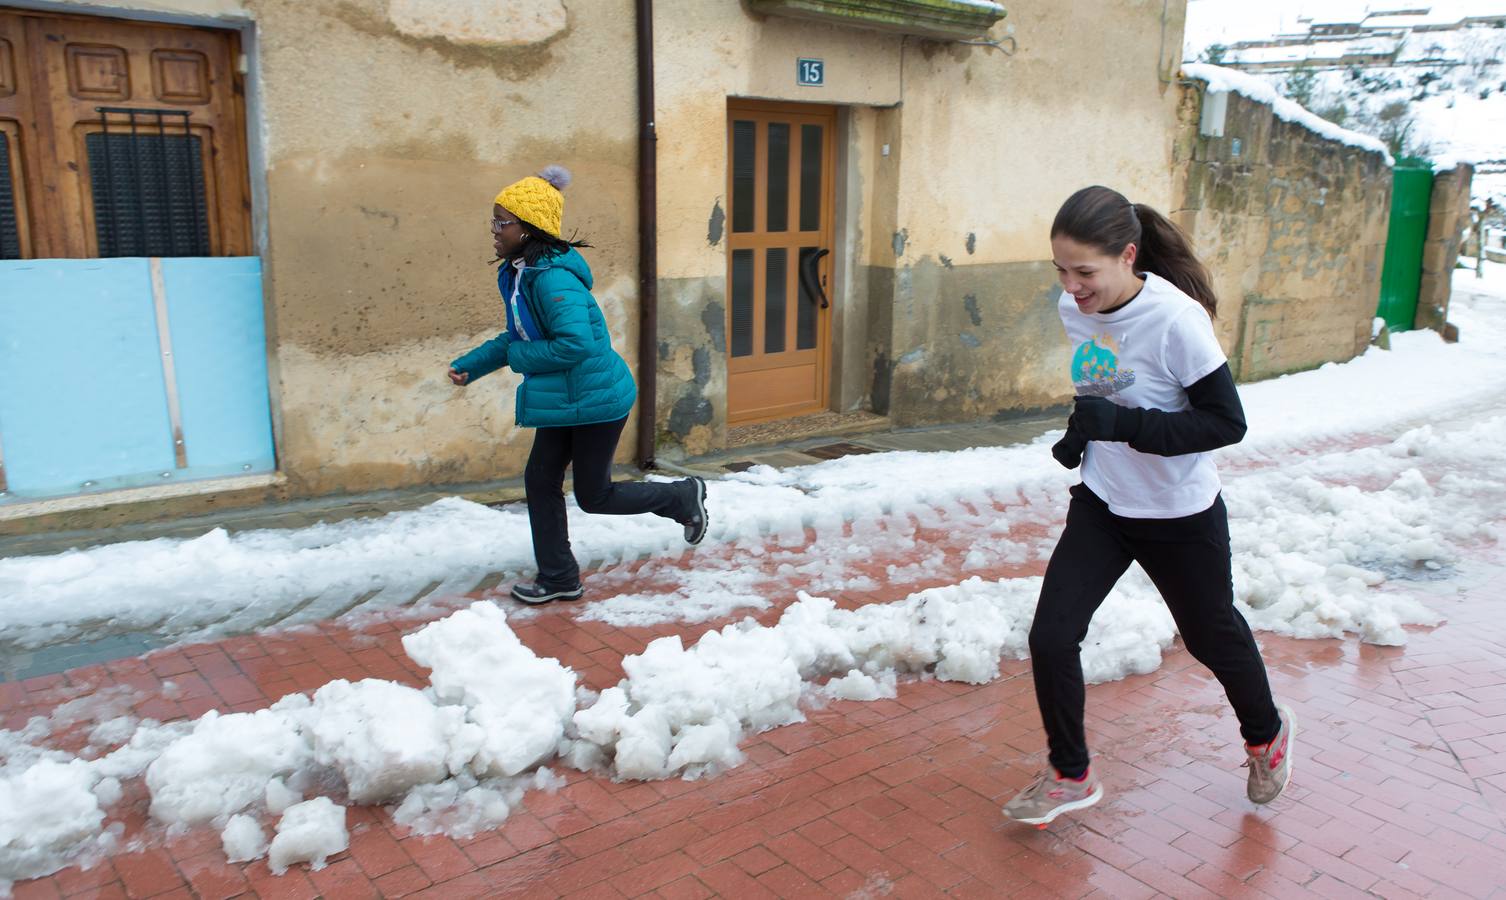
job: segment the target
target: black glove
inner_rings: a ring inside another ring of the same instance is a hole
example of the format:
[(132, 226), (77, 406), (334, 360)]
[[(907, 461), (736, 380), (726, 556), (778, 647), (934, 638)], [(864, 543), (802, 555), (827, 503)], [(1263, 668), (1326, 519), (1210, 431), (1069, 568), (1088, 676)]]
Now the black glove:
[(1124, 442), (1133, 441), (1139, 432), (1144, 410), (1121, 406), (1105, 398), (1093, 396), (1077, 396), (1074, 401), (1074, 412), (1071, 418), (1086, 438), (1093, 441)]
[(1052, 446), (1051, 451), (1054, 458), (1064, 467), (1068, 469), (1075, 469), (1080, 465), (1088, 440), (1077, 427), (1075, 423), (1075, 417), (1069, 417), (1066, 434)]

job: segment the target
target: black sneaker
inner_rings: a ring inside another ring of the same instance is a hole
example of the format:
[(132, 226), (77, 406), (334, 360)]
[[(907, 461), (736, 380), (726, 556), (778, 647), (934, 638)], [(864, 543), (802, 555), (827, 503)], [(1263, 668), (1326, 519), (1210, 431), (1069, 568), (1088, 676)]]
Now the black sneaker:
[(705, 480), (695, 475), (687, 480), (693, 492), (691, 499), (691, 516), (682, 522), (685, 540), (692, 545), (699, 544), (705, 536), (708, 525), (708, 518), (706, 508), (706, 496), (707, 492)]
[(583, 594), (583, 587), (578, 583), (570, 588), (550, 588), (536, 582), (532, 583), (520, 583), (513, 586), (510, 593), (513, 598), (522, 602), (535, 605), (547, 603), (556, 600), (575, 600), (581, 598)]

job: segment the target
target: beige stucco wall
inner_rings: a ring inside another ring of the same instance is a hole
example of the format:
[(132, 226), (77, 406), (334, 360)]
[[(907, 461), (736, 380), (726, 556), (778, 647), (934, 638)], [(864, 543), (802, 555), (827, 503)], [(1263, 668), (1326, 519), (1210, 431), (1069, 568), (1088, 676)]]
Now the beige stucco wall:
[(1178, 196), (1173, 217), (1191, 236), (1199, 255), (1209, 267), (1220, 304), (1215, 326), (1238, 379), (1250, 381), (1352, 358), (1367, 346), (1376, 312), (1389, 215), (1392, 171), (1382, 153), (1346, 144), (1274, 116), (1271, 106), (1231, 93), (1222, 137), (1204, 137), (1198, 134), (1204, 83), (1188, 82), (1177, 145)]
[(486, 481), (519, 473), (532, 435), (512, 424), (513, 374), (502, 372), (461, 391), (443, 375), (448, 361), (503, 328), (485, 219), (498, 188), (547, 164), (562, 163), (576, 176), (566, 195), (565, 232), (576, 229), (596, 247), (586, 252), (619, 351), (636, 365), (636, 166), (633, 16), (629, 0), (496, 0), (462, 5), (436, 0), (102, 0), (65, 9), (243, 29), (251, 67), (251, 139), (260, 207), (278, 462), (292, 496), (420, 484)]
[(992, 36), (1014, 40), (1014, 55), (968, 46), (919, 43), (906, 51), (897, 231), (904, 236), (902, 253), (885, 255), (875, 242), (872, 264), (895, 267), (893, 333), (887, 360), (892, 370), (887, 412), (900, 425), (1003, 418), (1065, 403), (1071, 395), (1068, 348), (1055, 311), (1056, 279), (1050, 263), (1049, 228), (1058, 207), (1073, 191), (1090, 184), (1107, 184), (1137, 201), (1165, 208), (1173, 196), (1169, 164), (1178, 97), (1171, 79), (1181, 47), (1185, 4), (1119, 0), (1090, 4), (1015, 4)]
[[(725, 441), (725, 242), (711, 222), (726, 210), (727, 97), (816, 102), (846, 106), (843, 169), (838, 175), (840, 233), (834, 303), (833, 407), (872, 408), (901, 425), (1007, 416), (1062, 403), (1070, 396), (1067, 349), (1052, 304), (1054, 275), (1049, 264), (1049, 223), (1063, 199), (1080, 186), (1105, 182), (1142, 201), (1166, 207), (1172, 199), (1171, 155), (1179, 95), (1170, 78), (1180, 53), (1185, 4), (1122, 0), (1090, 4), (1016, 5), (988, 34), (1014, 52), (748, 14), (732, 4), (661, 0), (656, 40), (661, 174), (660, 232), (661, 320), (676, 344), (661, 351), (659, 446), (664, 455), (701, 453)], [(828, 85), (802, 89), (793, 82), (798, 57), (824, 58)]]
[[(289, 496), (507, 478), (519, 474), (531, 436), (512, 424), (512, 375), (502, 372), (461, 391), (443, 377), (447, 361), (502, 328), (484, 216), (499, 186), (554, 161), (574, 170), (564, 222), (597, 245), (587, 253), (618, 350), (637, 368), (635, 13), (628, 0), (242, 0), (99, 0), (54, 8), (238, 28), (248, 36), (252, 172), (265, 262), (270, 366), (279, 463)], [(655, 5), (660, 303), (658, 427), (660, 455), (671, 458), (714, 450), (726, 441), (725, 238), (728, 97), (818, 102), (841, 108), (833, 406), (884, 411), (898, 424), (979, 419), (1064, 402), (1066, 347), (1052, 308), (1047, 226), (1059, 203), (1078, 186), (1102, 181), (1150, 203), (1169, 203), (1176, 95), (1166, 76), (1180, 52), (1184, 1), (1129, 0), (1016, 7), (989, 35), (1014, 52), (755, 14), (734, 0), (659, 0)], [(797, 87), (794, 60), (805, 55), (826, 60), (825, 87)]]

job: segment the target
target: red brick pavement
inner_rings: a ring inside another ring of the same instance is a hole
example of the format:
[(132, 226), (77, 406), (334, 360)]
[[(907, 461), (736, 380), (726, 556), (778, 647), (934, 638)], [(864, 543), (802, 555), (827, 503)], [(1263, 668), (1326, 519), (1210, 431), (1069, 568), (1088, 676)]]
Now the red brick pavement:
[[(1089, 731), (1109, 793), (1102, 804), (1041, 831), (1004, 824), (998, 807), (1030, 779), (1044, 757), (1027, 662), (1005, 661), (999, 679), (981, 686), (911, 679), (892, 701), (836, 703), (808, 713), (808, 721), (748, 739), (744, 765), (705, 781), (618, 782), (572, 771), (558, 793), (533, 792), (502, 827), (464, 840), (411, 835), (380, 808), (350, 808), (351, 846), (318, 872), (298, 868), (274, 878), (263, 862), (230, 866), (209, 828), (172, 837), (147, 821), (145, 792), (138, 780), (112, 815), (144, 849), (16, 885), (16, 897), (338, 897), (619, 896), (700, 897), (1149, 896), (1506, 897), (1506, 615), (1501, 608), (1506, 550), (1486, 548), (1477, 567), (1449, 581), (1416, 587), (1449, 621), (1436, 629), (1413, 629), (1407, 648), (1375, 648), (1351, 640), (1303, 641), (1261, 636), (1274, 686), (1301, 717), (1296, 774), (1288, 794), (1266, 809), (1246, 803), (1236, 726), (1215, 681), (1178, 648), (1155, 673), (1088, 688)], [(120, 684), (136, 691), (135, 714), (165, 720), (221, 709), (250, 710), (337, 678), (383, 677), (421, 686), (425, 673), (403, 655), (398, 639), (420, 623), (412, 618), (353, 627), (335, 624), (193, 645), (18, 683), (0, 684), (5, 728), (72, 698)], [(540, 655), (557, 657), (598, 690), (620, 679), (622, 656), (676, 630), (692, 638), (713, 625), (619, 628), (575, 619), (579, 606), (556, 606), (515, 625), (520, 638)], [(942, 544), (953, 558), (965, 548), (965, 534), (920, 534), (920, 548)], [(897, 599), (913, 586), (841, 598), (850, 605)], [(873, 573), (906, 560), (871, 560)]]

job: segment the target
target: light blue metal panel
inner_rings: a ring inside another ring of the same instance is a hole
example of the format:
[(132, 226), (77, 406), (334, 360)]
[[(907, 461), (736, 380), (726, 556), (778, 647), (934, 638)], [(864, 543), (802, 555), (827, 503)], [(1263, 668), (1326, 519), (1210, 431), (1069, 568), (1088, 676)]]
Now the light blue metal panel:
[(0, 447), (3, 451), (10, 501), (163, 482), (162, 474), (176, 471), (147, 259), (137, 258), (0, 261)]
[(271, 428), (260, 259), (255, 257), (169, 258), (161, 260), (188, 464), (186, 478), (273, 471), (275, 465)]

